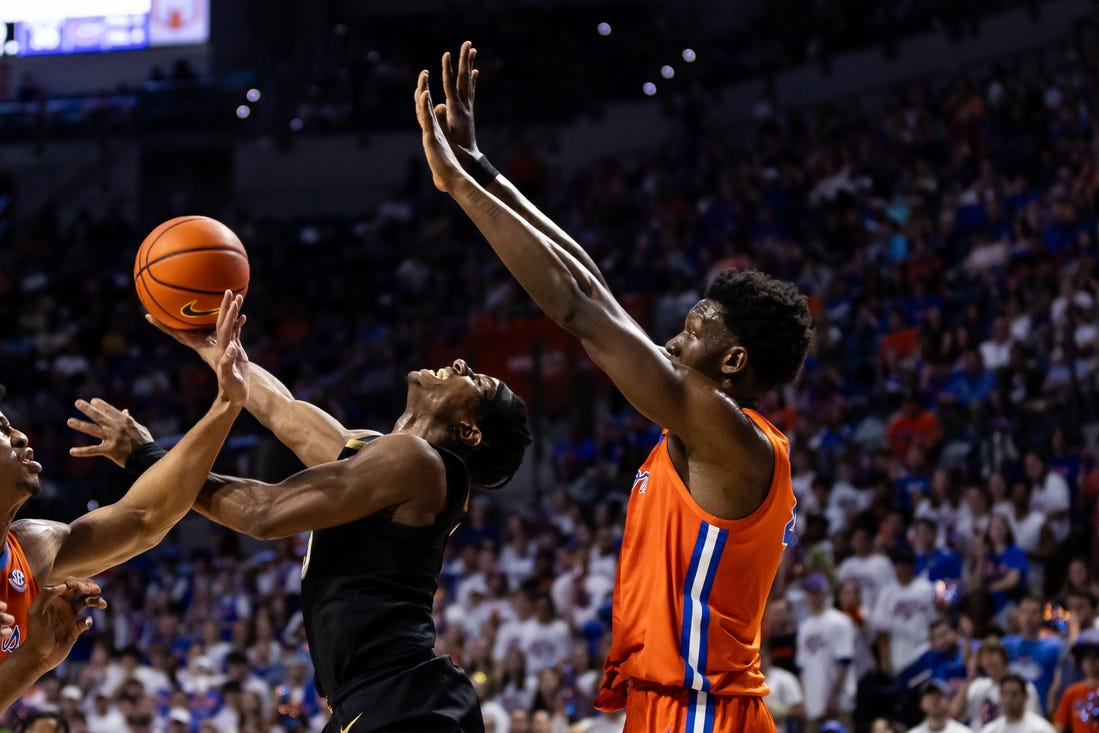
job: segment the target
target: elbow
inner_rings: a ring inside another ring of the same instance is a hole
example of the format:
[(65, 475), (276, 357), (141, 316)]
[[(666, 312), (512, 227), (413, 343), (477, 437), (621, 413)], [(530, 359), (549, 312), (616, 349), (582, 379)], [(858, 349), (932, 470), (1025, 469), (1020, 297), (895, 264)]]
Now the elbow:
[(243, 528), (244, 533), (256, 540), (267, 541), (280, 539), (286, 535), (284, 533), (280, 533), (273, 519), (268, 512), (260, 512), (252, 515), (249, 520), (246, 527)]

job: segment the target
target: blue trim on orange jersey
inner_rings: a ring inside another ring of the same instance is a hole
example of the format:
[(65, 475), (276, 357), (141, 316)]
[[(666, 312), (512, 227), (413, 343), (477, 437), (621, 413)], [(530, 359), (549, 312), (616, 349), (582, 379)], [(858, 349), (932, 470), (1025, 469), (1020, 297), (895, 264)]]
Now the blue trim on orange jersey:
[(5, 541), (4, 547), (4, 551), (2, 555), (0, 555), (0, 569), (5, 568), (9, 560), (10, 552), (10, 546), (9, 542)]
[(713, 733), (715, 720), (715, 702), (714, 695), (695, 690), (691, 690), (688, 697), (687, 710), (687, 716), (684, 729), (685, 733), (696, 733), (696, 727), (698, 723), (697, 713), (698, 705), (698, 697), (701, 693), (706, 695), (705, 708), (702, 724), (701, 733)]
[(693, 677), (694, 671), (690, 664), (690, 644), (691, 622), (693, 611), (693, 600), (691, 596), (691, 591), (705, 545), (707, 534), (707, 523), (701, 523), (683, 589), (684, 598), (683, 615), (681, 626), (681, 655), (684, 662), (685, 670), (684, 686), (688, 688), (693, 688)]
[[(711, 592), (717, 568), (721, 560), (728, 533), (726, 530), (718, 528), (718, 532), (707, 572), (699, 600), (702, 608), (700, 627), (701, 638), (699, 650), (698, 667), (697, 671), (702, 677), (702, 691), (710, 692), (711, 684), (706, 674), (708, 642), (707, 644), (710, 613), (708, 598)], [(704, 524), (707, 531), (710, 525)]]

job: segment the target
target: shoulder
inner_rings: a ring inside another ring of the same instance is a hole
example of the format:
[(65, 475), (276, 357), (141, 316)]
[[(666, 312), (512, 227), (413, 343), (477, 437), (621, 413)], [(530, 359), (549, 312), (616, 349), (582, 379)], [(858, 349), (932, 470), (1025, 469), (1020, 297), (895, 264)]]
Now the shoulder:
[(440, 478), (445, 477), (443, 458), (435, 448), (423, 438), (407, 433), (393, 433), (380, 436), (366, 444), (350, 461), (353, 466), (359, 459), (368, 458), (372, 461), (381, 460), (398, 460), (404, 466), (418, 472), (437, 473)]
[(45, 579), (49, 574), (53, 566), (54, 560), (61, 545), (68, 536), (70, 530), (68, 525), (55, 521), (35, 519), (23, 519), (12, 524), (10, 532), (19, 544), (35, 576), (40, 579)]

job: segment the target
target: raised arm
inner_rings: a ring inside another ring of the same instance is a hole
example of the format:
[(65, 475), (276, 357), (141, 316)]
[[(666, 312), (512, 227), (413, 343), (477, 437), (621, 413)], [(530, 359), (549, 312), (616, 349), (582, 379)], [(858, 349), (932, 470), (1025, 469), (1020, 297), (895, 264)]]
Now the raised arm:
[[(371, 431), (349, 431), (333, 416), (312, 403), (295, 399), (289, 388), (270, 372), (256, 364), (251, 364), (249, 371), (249, 396), (244, 408), (267, 428), (308, 467), (335, 460), (349, 438), (378, 433)], [(210, 332), (173, 330), (150, 316), (146, 319), (159, 329), (195, 351), (205, 363), (213, 367), (218, 353), (216, 333)]]
[(449, 52), (444, 53), (442, 59), (442, 80), (447, 103), (435, 106), (436, 117), (449, 144), (462, 168), (481, 184), (502, 203), (567, 252), (601, 284), (606, 287), (605, 279), (588, 253), (581, 246), (534, 205), (503, 175), (490, 165), (476, 142), (474, 118), (474, 102), (479, 71), (474, 67), (477, 51), (467, 40), (461, 45), (456, 75)]
[[(238, 337), (245, 318), (240, 313), (242, 299), (226, 291), (217, 327), (221, 347), (217, 362), (219, 390), (216, 399), (204, 417), (152, 468), (141, 476), (118, 502), (95, 510), (75, 520), (61, 538), (51, 567), (46, 566), (43, 577), (50, 583), (67, 576), (93, 576), (155, 546), (191, 508), (235, 419), (246, 401), (248, 392), (248, 360)], [(87, 406), (95, 409), (95, 400)]]
[(445, 467), (439, 454), (421, 438), (405, 434), (391, 434), (374, 439), (352, 457), (308, 468), (276, 484), (249, 479), (212, 475), (195, 504), (195, 510), (212, 520), (232, 529), (259, 539), (276, 539), (307, 531), (340, 525), (391, 507), (407, 505), (409, 510), (402, 520), (412, 524), (430, 524), (445, 502), (446, 484)]
[(610, 377), (623, 394), (643, 414), (683, 438), (700, 455), (718, 464), (730, 461), (730, 450), (743, 450), (752, 460), (760, 458), (763, 449), (769, 462), (770, 446), (762, 443), (752, 423), (720, 389), (717, 383), (696, 371), (671, 362), (665, 350), (657, 346), (617, 302), (599, 278), (550, 238), (503, 204), (472, 179), (458, 163), (438, 123), (428, 87), (426, 71), (421, 73), (415, 94), (416, 110), (423, 134), (423, 144), (436, 187), (451, 194), (482, 233), (505, 266), (548, 317), (579, 338), (592, 361)]

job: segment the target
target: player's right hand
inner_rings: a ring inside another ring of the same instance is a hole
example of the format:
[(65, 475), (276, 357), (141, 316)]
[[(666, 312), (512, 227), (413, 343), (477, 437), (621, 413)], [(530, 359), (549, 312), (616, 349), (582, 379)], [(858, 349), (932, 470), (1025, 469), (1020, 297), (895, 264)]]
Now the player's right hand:
[(74, 406), (89, 418), (89, 421), (71, 418), (66, 421), (69, 427), (99, 440), (98, 445), (76, 446), (70, 448), (69, 453), (75, 457), (105, 456), (124, 469), (129, 457), (138, 446), (153, 441), (153, 437), (147, 428), (136, 420), (129, 414), (128, 409), (120, 410), (111, 404), (99, 398), (93, 398), (90, 402), (83, 400), (77, 400)]
[(86, 608), (107, 608), (106, 601), (100, 596), (101, 590), (96, 583), (88, 579), (68, 578), (64, 583), (43, 588), (28, 610), (26, 638), (20, 648), (22, 653), (31, 655), (48, 668), (52, 669), (65, 659), (79, 635), (93, 626), (91, 617), (77, 615)]

